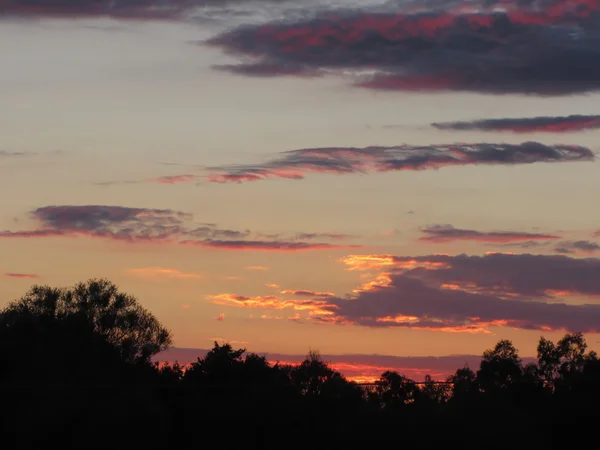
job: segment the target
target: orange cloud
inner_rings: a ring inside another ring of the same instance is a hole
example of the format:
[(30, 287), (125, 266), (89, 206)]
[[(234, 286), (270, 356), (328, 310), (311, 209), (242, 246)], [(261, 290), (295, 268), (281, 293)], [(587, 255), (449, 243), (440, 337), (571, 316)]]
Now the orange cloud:
[(244, 269), (249, 270), (264, 271), (268, 271), (269, 269), (268, 267), (264, 266), (248, 266)]
[(312, 316), (330, 315), (334, 313), (327, 308), (337, 308), (333, 305), (331, 305), (322, 300), (285, 300), (273, 295), (261, 297), (262, 296), (250, 297), (227, 293), (214, 295), (206, 297), (214, 304), (241, 308), (264, 309), (273, 309), (278, 310), (291, 309), (297, 311), (306, 311)]
[(449, 267), (448, 263), (440, 261), (430, 261), (423, 259), (413, 259), (401, 258), (394, 256), (385, 254), (381, 255), (372, 254), (370, 255), (349, 255), (338, 260), (347, 266), (347, 270), (380, 270), (385, 267), (396, 267), (400, 269), (409, 270), (417, 268), (423, 268), (432, 270), (440, 268)]
[(349, 255), (339, 260), (347, 266), (347, 270), (372, 270), (370, 269), (378, 270), (383, 267), (395, 265), (395, 257), (391, 255)]
[(127, 272), (132, 275), (147, 278), (153, 278), (162, 277), (174, 279), (198, 279), (202, 278), (200, 274), (182, 272), (176, 269), (171, 269), (159, 267), (149, 267), (145, 268), (138, 268), (128, 269)]

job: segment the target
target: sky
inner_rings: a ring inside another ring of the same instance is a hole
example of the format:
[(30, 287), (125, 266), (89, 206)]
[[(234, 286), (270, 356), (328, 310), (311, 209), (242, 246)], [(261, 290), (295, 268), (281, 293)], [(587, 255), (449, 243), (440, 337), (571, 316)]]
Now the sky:
[[(107, 277), (136, 298), (173, 332), (175, 349), (208, 349), (215, 340), (293, 361), (315, 348), (353, 376), (382, 368), (398, 368), (418, 378), (426, 371), (441, 375), (465, 364), (501, 339), (511, 339), (523, 356), (534, 356), (540, 335), (555, 341), (567, 332), (584, 332), (591, 349), (600, 350), (600, 210), (593, 205), (600, 183), (597, 159), (600, 125), (600, 0), (436, 0), (300, 1), (270, 0), (0, 0), (0, 236), (0, 307), (24, 294), (33, 283), (66, 286), (95, 277)], [(196, 350), (181, 350), (180, 360)]]

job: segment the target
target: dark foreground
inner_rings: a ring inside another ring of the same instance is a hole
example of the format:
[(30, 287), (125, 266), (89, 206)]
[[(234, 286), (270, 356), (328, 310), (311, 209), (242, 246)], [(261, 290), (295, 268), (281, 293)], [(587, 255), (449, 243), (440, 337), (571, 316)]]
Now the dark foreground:
[(184, 370), (176, 364), (159, 367), (149, 361), (152, 355), (167, 348), (171, 341), (169, 332), (132, 297), (119, 293), (115, 286), (104, 280), (93, 280), (66, 290), (35, 286), (22, 300), (11, 304), (0, 313), (0, 393), (3, 449), (89, 448), (102, 449), (368, 449), (390, 448), (433, 449), (443, 448), (508, 449), (597, 448), (600, 411), (600, 361), (587, 347), (582, 334), (568, 334), (556, 344), (542, 338), (538, 347), (538, 363), (524, 366), (510, 341), (500, 341), (495, 348), (484, 352), (480, 368), (460, 368), (444, 383), (430, 381), (419, 385), (395, 372), (385, 372), (370, 391), (347, 380), (313, 353), (297, 367), (271, 364), (258, 355), (216, 344), (210, 353)]

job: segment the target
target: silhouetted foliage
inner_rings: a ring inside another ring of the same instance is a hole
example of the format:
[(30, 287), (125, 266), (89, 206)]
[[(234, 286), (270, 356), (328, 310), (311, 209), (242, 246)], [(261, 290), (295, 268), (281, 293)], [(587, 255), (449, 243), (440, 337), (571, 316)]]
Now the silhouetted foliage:
[[(501, 449), (571, 448), (588, 435), (581, 428), (597, 423), (600, 403), (600, 362), (594, 352), (588, 352), (584, 337), (579, 333), (567, 334), (556, 343), (540, 338), (537, 363), (523, 364), (516, 348), (507, 340), (500, 340), (493, 349), (485, 351), (477, 373), (465, 365), (441, 383), (428, 375), (420, 384), (394, 371), (387, 371), (368, 388), (348, 380), (312, 350), (299, 365), (272, 364), (260, 355), (215, 342), (211, 351), (191, 364), (152, 364), (149, 358), (171, 343), (170, 333), (131, 296), (121, 293), (107, 280), (92, 280), (65, 290), (35, 285), (25, 296), (0, 312), (0, 388), (2, 395), (3, 448), (27, 449), (52, 447), (69, 448), (165, 449), (169, 448), (284, 449), (359, 449), (384, 447), (423, 449), (468, 446)], [(565, 433), (565, 424), (577, 426), (574, 433)]]

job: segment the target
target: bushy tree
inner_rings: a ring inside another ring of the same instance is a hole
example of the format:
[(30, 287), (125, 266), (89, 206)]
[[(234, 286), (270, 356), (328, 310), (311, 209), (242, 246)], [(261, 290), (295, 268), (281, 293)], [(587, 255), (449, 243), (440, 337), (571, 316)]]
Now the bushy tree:
[(20, 299), (9, 304), (0, 314), (0, 332), (5, 336), (16, 336), (24, 333), (48, 333), (52, 332), (71, 334), (74, 340), (81, 339), (88, 335), (106, 342), (116, 349), (123, 361), (130, 363), (148, 362), (153, 355), (168, 348), (172, 341), (170, 332), (148, 311), (141, 306), (136, 298), (120, 291), (116, 285), (105, 279), (92, 279), (69, 288), (54, 288), (47, 286), (34, 286)]

